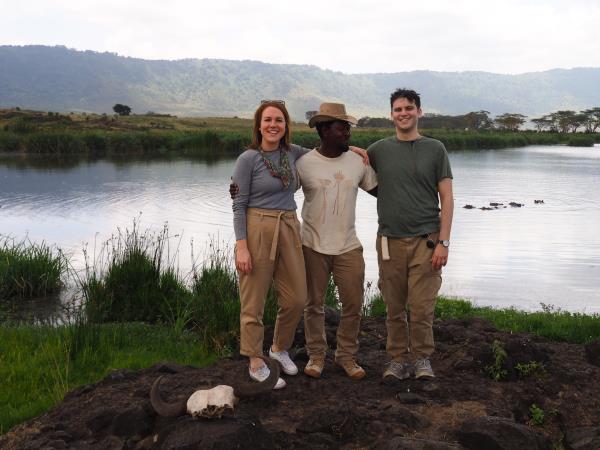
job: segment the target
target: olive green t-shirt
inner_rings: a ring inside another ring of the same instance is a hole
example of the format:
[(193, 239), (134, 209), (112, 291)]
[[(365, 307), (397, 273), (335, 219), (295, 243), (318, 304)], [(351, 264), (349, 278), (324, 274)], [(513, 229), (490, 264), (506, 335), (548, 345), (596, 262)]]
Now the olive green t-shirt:
[(378, 176), (378, 189), (377, 206), (379, 221), (378, 235), (392, 237), (411, 237), (439, 231), (440, 225), (439, 215), (440, 211), (437, 185), (443, 178), (453, 178), (447, 152), (442, 142), (428, 137), (420, 137), (414, 141), (401, 141), (394, 136), (376, 142), (367, 149), (370, 161)]

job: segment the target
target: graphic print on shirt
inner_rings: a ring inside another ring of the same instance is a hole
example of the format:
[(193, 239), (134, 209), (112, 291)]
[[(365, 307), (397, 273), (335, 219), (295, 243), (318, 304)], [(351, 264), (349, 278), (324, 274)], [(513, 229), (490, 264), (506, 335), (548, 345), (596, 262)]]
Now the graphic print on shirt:
[(347, 179), (345, 174), (340, 169), (333, 174), (333, 179), (318, 179), (319, 189), (321, 192), (322, 203), (320, 208), (319, 221), (321, 224), (325, 224), (328, 211), (328, 207), (330, 204), (330, 214), (336, 216), (343, 215), (346, 208), (348, 190), (353, 188), (353, 182), (351, 179)]
[(331, 180), (325, 179), (318, 179), (320, 185), (320, 189), (322, 193), (323, 199), (323, 203), (321, 207), (320, 218), (320, 223), (323, 224), (325, 223), (326, 210), (327, 206), (327, 189), (330, 184), (331, 184)]
[(344, 179), (345, 177), (341, 170), (339, 171), (334, 174), (335, 184), (335, 186), (337, 189), (333, 207), (332, 214), (337, 215), (339, 215), (340, 211), (339, 209), (340, 205), (340, 185)]

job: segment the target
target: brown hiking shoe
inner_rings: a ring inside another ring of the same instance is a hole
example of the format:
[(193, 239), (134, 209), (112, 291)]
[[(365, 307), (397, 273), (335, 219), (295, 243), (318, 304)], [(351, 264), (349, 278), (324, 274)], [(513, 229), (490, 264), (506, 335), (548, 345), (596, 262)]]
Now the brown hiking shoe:
[(322, 372), (324, 368), (325, 362), (324, 358), (317, 358), (311, 357), (308, 362), (304, 369), (304, 373), (309, 376), (315, 378), (320, 378)]
[(352, 359), (350, 360), (340, 362), (336, 362), (339, 366), (343, 368), (346, 373), (348, 377), (357, 380), (361, 379), (365, 377), (366, 373), (362, 367), (357, 364), (355, 360)]

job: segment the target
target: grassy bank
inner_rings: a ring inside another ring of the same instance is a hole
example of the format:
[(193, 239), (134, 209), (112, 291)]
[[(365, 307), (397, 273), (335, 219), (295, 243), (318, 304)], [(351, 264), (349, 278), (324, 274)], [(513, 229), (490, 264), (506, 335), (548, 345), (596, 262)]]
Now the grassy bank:
[[(135, 221), (131, 229), (119, 230), (95, 252), (93, 261), (85, 254), (86, 268), (83, 274), (75, 274), (79, 289), (75, 300), (81, 307), (80, 313), (86, 323), (97, 324), (142, 322), (152, 324), (166, 324), (179, 334), (189, 330), (200, 337), (205, 348), (221, 353), (229, 353), (237, 344), (240, 308), (237, 272), (233, 268), (232, 252), (227, 247), (223, 248), (214, 242), (210, 244), (202, 262), (196, 263), (189, 274), (181, 274), (178, 267), (173, 265), (179, 250), (173, 243), (167, 227), (157, 232), (141, 231)], [(491, 320), (500, 329), (511, 331), (526, 331), (556, 340), (578, 343), (585, 343), (600, 337), (600, 315), (573, 313), (542, 304), (540, 312), (526, 312), (511, 308), (502, 309), (477, 306), (468, 301), (440, 298), (436, 307), (436, 315), (439, 319), (481, 317)], [(371, 292), (369, 283), (363, 314), (367, 316), (381, 316), (385, 314), (385, 307), (380, 294)], [(263, 323), (270, 326), (274, 323), (277, 309), (275, 289), (269, 290)], [(336, 288), (331, 280), (326, 296), (326, 304), (339, 309), (340, 305)], [(16, 289), (21, 283), (4, 283), (4, 289)], [(66, 284), (68, 280), (59, 278), (57, 285)], [(28, 254), (35, 253), (25, 247), (21, 250)], [(30, 243), (32, 249), (38, 249), (38, 245)], [(4, 280), (10, 279), (0, 272)]]
[(448, 318), (463, 319), (474, 317), (479, 317), (490, 320), (495, 326), (502, 330), (517, 332), (529, 332), (552, 340), (583, 344), (596, 340), (600, 338), (600, 314), (591, 315), (580, 313), (573, 313), (542, 304), (542, 311), (527, 312), (512, 308), (497, 308), (476, 306), (467, 300), (454, 300), (441, 298), (436, 307), (436, 317), (443, 320)]
[(0, 434), (5, 432), (13, 426), (40, 414), (62, 401), (65, 394), (76, 387), (98, 381), (116, 369), (138, 369), (150, 366), (160, 361), (173, 361), (181, 364), (204, 365), (216, 359), (205, 350), (197, 336), (192, 333), (177, 333), (171, 327), (136, 323), (85, 325), (80, 323), (67, 326), (0, 325), (0, 405)]
[(226, 131), (218, 132), (210, 130), (194, 132), (161, 131), (69, 131), (38, 131), (22, 134), (9, 133), (0, 131), (0, 151), (7, 152), (19, 152), (57, 156), (74, 156), (111, 157), (145, 155), (168, 155), (173, 154), (184, 156), (212, 157), (234, 155), (249, 142), (250, 133), (241, 133), (233, 131)]
[[(251, 141), (250, 131), (213, 130), (180, 132), (176, 131), (118, 131), (37, 131), (25, 134), (17, 134), (0, 131), (0, 151), (59, 156), (73, 156), (112, 157), (142, 155), (172, 155), (198, 157), (236, 156)], [(568, 134), (523, 132), (517, 133), (503, 132), (455, 132), (440, 130), (423, 130), (423, 134), (442, 141), (449, 151), (469, 149), (495, 149), (533, 145), (548, 145), (565, 144), (575, 146), (591, 146), (596, 142), (600, 142), (600, 136), (575, 136)], [(354, 129), (352, 135), (351, 144), (365, 148), (378, 140), (393, 135), (392, 130)], [(319, 142), (317, 134), (313, 131), (295, 131), (292, 136), (293, 143), (309, 148), (316, 146)]]
[[(182, 364), (202, 365), (211, 363), (216, 357), (214, 352), (209, 353), (204, 345), (206, 335), (178, 329), (171, 324), (116, 323), (98, 324), (77, 322), (66, 326), (0, 325), (0, 387), (0, 403), (5, 405), (0, 411), (0, 435), (15, 425), (40, 414), (61, 401), (67, 391), (97, 381), (117, 369), (140, 369), (162, 361), (172, 361)], [(600, 338), (600, 316), (571, 313), (547, 308), (539, 312), (524, 312), (513, 309), (498, 309), (476, 306), (465, 300), (439, 298), (436, 308), (436, 317), (443, 320), (482, 317), (488, 319), (499, 328), (508, 331), (526, 331), (555, 340), (582, 343)], [(382, 316), (385, 310), (380, 296), (375, 296), (365, 310), (366, 315)], [(219, 318), (232, 324), (231, 334), (237, 339), (239, 312), (233, 308)], [(330, 284), (328, 303), (336, 307), (335, 288)]]
[[(118, 232), (96, 253), (79, 280), (81, 296), (69, 322), (61, 325), (0, 324), (0, 402), (4, 406), (0, 411), (0, 433), (6, 432), (12, 426), (39, 414), (61, 401), (65, 393), (76, 387), (98, 381), (115, 369), (138, 369), (166, 360), (184, 364), (203, 365), (211, 362), (219, 355), (235, 353), (239, 336), (239, 297), (237, 275), (233, 268), (231, 252), (212, 244), (203, 262), (194, 267), (193, 272), (182, 277), (170, 261), (175, 260), (167, 227), (157, 233), (142, 231), (135, 222), (131, 229)], [(505, 331), (526, 331), (555, 340), (584, 343), (600, 338), (600, 315), (587, 315), (557, 310), (544, 305), (539, 313), (477, 306), (465, 300), (438, 298), (436, 317), (443, 320), (483, 317)], [(370, 292), (368, 287), (363, 315), (368, 316), (385, 316), (385, 308), (381, 296)], [(276, 313), (275, 295), (272, 288), (268, 296), (264, 319), (265, 325), (273, 325)], [(335, 308), (340, 308), (336, 287), (330, 282), (325, 303)]]
[[(0, 116), (0, 152), (20, 152), (58, 156), (81, 155), (98, 157), (132, 155), (170, 155), (212, 157), (237, 155), (250, 141), (252, 124), (250, 119), (228, 118), (180, 118), (169, 116), (138, 116), (116, 117), (92, 115), (63, 115), (34, 112), (12, 112)], [(493, 149), (531, 145), (566, 144), (580, 146), (590, 146), (600, 141), (600, 132), (592, 135), (565, 133), (538, 133), (530, 131), (516, 132), (482, 131), (457, 131), (432, 129), (422, 130), (425, 135), (441, 140), (449, 150), (472, 149)], [(353, 128), (352, 144), (365, 148), (376, 141), (393, 134), (393, 129), (387, 128)], [(292, 142), (309, 148), (318, 144), (318, 135), (303, 123), (292, 123)]]
[[(541, 311), (529, 312), (519, 310), (515, 308), (498, 308), (477, 306), (468, 300), (439, 297), (435, 309), (435, 317), (442, 320), (453, 319), (467, 319), (477, 317), (486, 319), (493, 323), (498, 329), (511, 332), (527, 332), (556, 341), (584, 344), (595, 340), (600, 339), (600, 314), (591, 314), (573, 313), (542, 304)], [(374, 316), (381, 317), (385, 315), (385, 307), (381, 295), (375, 295), (368, 306), (368, 314)]]

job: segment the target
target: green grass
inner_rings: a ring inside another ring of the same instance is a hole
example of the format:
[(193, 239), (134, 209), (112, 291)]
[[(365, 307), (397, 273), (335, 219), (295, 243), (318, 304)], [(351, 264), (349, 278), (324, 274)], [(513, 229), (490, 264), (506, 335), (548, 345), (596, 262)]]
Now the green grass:
[(514, 308), (506, 308), (498, 309), (490, 307), (479, 307), (466, 300), (438, 298), (436, 309), (436, 317), (440, 319), (461, 319), (475, 317), (481, 317), (489, 320), (497, 327), (502, 330), (516, 332), (528, 332), (557, 341), (562, 341), (583, 344), (600, 338), (600, 315), (596, 314), (589, 315), (580, 313), (573, 313), (542, 304), (542, 310), (533, 312), (520, 311)]
[[(600, 314), (591, 314), (573, 313), (542, 304), (542, 310), (533, 312), (522, 311), (515, 308), (497, 308), (476, 306), (468, 300), (438, 297), (435, 310), (435, 317), (442, 320), (455, 319), (466, 319), (477, 317), (489, 320), (500, 330), (516, 332), (529, 332), (556, 341), (584, 344), (600, 338)], [(381, 294), (376, 294), (365, 302), (365, 316), (382, 317), (387, 313)]]
[(570, 137), (567, 141), (567, 145), (577, 147), (592, 147), (597, 140), (598, 139), (590, 135), (579, 135)]
[(137, 323), (92, 325), (84, 325), (80, 323), (67, 326), (2, 325), (0, 329), (0, 402), (0, 435), (15, 425), (38, 415), (61, 402), (66, 392), (77, 387), (98, 381), (116, 369), (140, 369), (162, 361), (173, 361), (181, 364), (204, 365), (213, 362), (215, 357), (209, 355), (196, 335), (188, 332), (178, 333), (170, 327)]
[(11, 238), (0, 236), (0, 300), (17, 298), (19, 299), (43, 297), (58, 293), (63, 284), (62, 278), (66, 272), (67, 264), (66, 259), (60, 251), (51, 248), (43, 242), (39, 244), (33, 243), (26, 239), (18, 242)]

